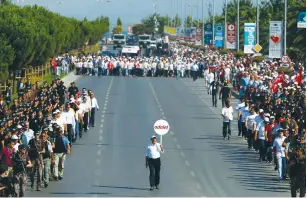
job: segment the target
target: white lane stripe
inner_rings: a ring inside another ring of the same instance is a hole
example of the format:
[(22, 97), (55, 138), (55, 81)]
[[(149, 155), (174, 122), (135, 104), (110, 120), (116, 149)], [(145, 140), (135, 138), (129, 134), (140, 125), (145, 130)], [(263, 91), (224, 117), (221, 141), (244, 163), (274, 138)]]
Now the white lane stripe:
[(98, 160), (97, 158), (96, 163), (98, 166), (101, 164), (101, 160), (99, 159)]
[(102, 141), (103, 138), (101, 134), (99, 137), (99, 141)]
[[(99, 149), (97, 152), (97, 154), (99, 157), (102, 153), (103, 152)], [(98, 159), (97, 158), (97, 160), (98, 160)]]
[(172, 139), (176, 142), (178, 142), (178, 139), (175, 137)]
[(197, 187), (200, 191), (202, 189), (200, 184), (197, 182)]
[(100, 128), (103, 128), (103, 124), (102, 125), (101, 123)]
[(192, 171), (190, 171), (191, 176), (194, 177), (195, 177), (195, 173)]
[(103, 132), (103, 130), (100, 130), (100, 134), (104, 133)]
[(176, 146), (179, 150), (181, 148), (180, 145), (177, 144)]
[(103, 117), (101, 120), (102, 124), (104, 121)]
[(104, 109), (102, 113), (105, 114), (106, 111)]
[(185, 155), (183, 152), (180, 152), (180, 154), (184, 159)]
[(185, 161), (186, 166), (188, 166), (189, 168), (190, 165), (188, 161)]
[(174, 132), (172, 131), (169, 132), (171, 133), (169, 134), (174, 135)]
[(100, 144), (98, 144), (98, 148), (101, 148), (103, 146)]
[(100, 116), (103, 118), (106, 116), (103, 114)]

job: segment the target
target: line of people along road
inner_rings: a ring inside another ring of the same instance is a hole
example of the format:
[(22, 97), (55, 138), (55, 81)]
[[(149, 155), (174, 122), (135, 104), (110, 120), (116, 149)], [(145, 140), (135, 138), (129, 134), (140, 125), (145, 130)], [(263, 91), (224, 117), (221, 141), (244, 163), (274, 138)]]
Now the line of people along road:
[(0, 98), (0, 121), (1, 146), (0, 153), (0, 181), (1, 197), (13, 196), (17, 197), (21, 197), (25, 196), (28, 178), (30, 178), (30, 187), (34, 190), (41, 191), (42, 187), (48, 188), (50, 181), (56, 181), (64, 179), (65, 158), (73, 151), (73, 144), (91, 129), (90, 128), (95, 126), (95, 112), (99, 109), (98, 102), (93, 92), (84, 88), (80, 91), (73, 81), (67, 90), (62, 80), (58, 78), (50, 84), (32, 85), (19, 90), (19, 98), (15, 99), (12, 104), (4, 101), (3, 94)]

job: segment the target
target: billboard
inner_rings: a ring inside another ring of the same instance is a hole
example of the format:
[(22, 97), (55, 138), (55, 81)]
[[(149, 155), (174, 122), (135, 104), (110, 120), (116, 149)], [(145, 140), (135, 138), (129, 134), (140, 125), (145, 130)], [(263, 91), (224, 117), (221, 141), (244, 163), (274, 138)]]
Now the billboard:
[(229, 49), (236, 49), (236, 28), (235, 24), (227, 24), (227, 33), (226, 48)]
[(210, 44), (212, 39), (213, 39), (213, 35), (211, 34), (213, 34), (213, 30), (212, 25), (211, 23), (207, 23), (206, 25), (205, 23), (204, 30), (205, 34), (204, 35), (204, 40), (205, 42), (203, 43), (207, 44)]
[(254, 53), (253, 48), (255, 46), (256, 42), (256, 23), (245, 23), (244, 26), (244, 53), (248, 54), (252, 54)]
[(172, 27), (164, 26), (164, 33), (175, 36), (176, 34), (176, 28)]
[(214, 41), (215, 47), (219, 48), (223, 48), (224, 44), (224, 25), (222, 24), (216, 24), (215, 26), (214, 37)]
[(201, 45), (202, 43), (202, 35), (203, 31), (202, 33), (202, 28), (197, 28), (196, 31), (196, 39), (195, 44), (197, 45)]
[(282, 48), (283, 34), (283, 25), (282, 21), (270, 21), (270, 28), (269, 33), (270, 31), (269, 38), (269, 58), (281, 58), (283, 50)]
[(190, 30), (190, 40), (191, 42), (195, 42), (196, 40), (196, 27), (191, 27)]
[(297, 28), (306, 28), (306, 12), (299, 12), (297, 18)]

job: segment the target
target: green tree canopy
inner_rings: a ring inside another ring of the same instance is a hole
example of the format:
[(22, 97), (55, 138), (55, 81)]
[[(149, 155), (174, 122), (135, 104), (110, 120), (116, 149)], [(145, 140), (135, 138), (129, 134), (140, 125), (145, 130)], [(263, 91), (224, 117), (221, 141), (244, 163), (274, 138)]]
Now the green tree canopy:
[(44, 64), (50, 58), (69, 51), (73, 49), (81, 48), (85, 43), (94, 44), (101, 39), (104, 33), (108, 31), (108, 24), (107, 17), (100, 17), (93, 21), (88, 21), (86, 18), (82, 21), (72, 18), (64, 17), (56, 13), (51, 12), (44, 8), (36, 5), (32, 6), (26, 6), (22, 7), (8, 3), (0, 5), (0, 49), (1, 75), (0, 80), (4, 80), (8, 75), (3, 76), (6, 72), (31, 66), (36, 66)]
[(122, 26), (122, 22), (120, 17), (118, 17), (117, 22), (117, 26)]

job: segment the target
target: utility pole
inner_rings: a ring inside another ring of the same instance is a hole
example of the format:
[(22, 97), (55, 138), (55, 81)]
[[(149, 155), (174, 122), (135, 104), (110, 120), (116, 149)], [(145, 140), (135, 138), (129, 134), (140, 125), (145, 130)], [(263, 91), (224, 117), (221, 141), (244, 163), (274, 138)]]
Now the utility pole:
[(225, 14), (224, 21), (225, 19), (224, 24), (224, 49), (226, 49), (227, 39), (227, 4), (228, 4), (227, 0), (225, 0)]
[(287, 0), (284, 0), (284, 5), (285, 3), (284, 8), (285, 6), (284, 15), (284, 54), (287, 54), (287, 38), (286, 40), (287, 36)]
[(257, 22), (256, 20), (257, 35), (257, 44), (259, 44), (259, 0), (257, 0), (257, 20), (256, 18)]
[(215, 0), (213, 0), (213, 23), (212, 24), (213, 28), (211, 29), (213, 29), (212, 34), (213, 32), (213, 44), (215, 44), (215, 34), (214, 36), (215, 32)]
[(204, 16), (204, 0), (202, 0), (202, 43), (203, 47), (205, 43), (204, 38), (204, 34), (205, 36), (204, 31), (204, 21), (205, 23)]
[(240, 49), (240, 34), (239, 36), (240, 32), (239, 30), (240, 28), (240, 16), (239, 18), (240, 14), (239, 16), (240, 4), (240, 0), (237, 0), (237, 27), (236, 25), (237, 31), (237, 51), (241, 50)]

